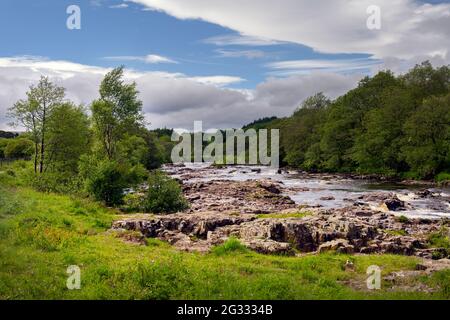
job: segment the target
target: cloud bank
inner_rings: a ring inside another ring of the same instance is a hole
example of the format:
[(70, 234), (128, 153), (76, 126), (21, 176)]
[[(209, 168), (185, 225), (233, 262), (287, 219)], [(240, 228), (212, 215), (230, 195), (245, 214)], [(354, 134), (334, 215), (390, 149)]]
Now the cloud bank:
[[(234, 1), (224, 0), (207, 1), (203, 0), (130, 0), (154, 10), (159, 10), (180, 19), (200, 19), (226, 27), (239, 32), (243, 37), (226, 36), (208, 39), (209, 42), (221, 45), (230, 44), (260, 44), (283, 41), (296, 43), (308, 46), (320, 52), (329, 53), (360, 53), (373, 55), (375, 59), (394, 57), (402, 59), (412, 59), (419, 56), (440, 57), (449, 62), (450, 36), (450, 3), (426, 4), (412, 0), (282, 0), (248, 0), (240, 1), (238, 5)], [(367, 7), (377, 5), (381, 10), (381, 30), (368, 30), (367, 25), (368, 14)]]
[[(260, 117), (276, 115), (281, 116), (289, 115), (307, 97), (320, 91), (334, 98), (355, 86), (361, 75), (343, 75), (326, 72), (315, 72), (308, 75), (287, 77), (281, 79), (271, 78), (260, 84), (253, 90), (242, 90), (226, 88), (228, 84), (244, 80), (238, 77), (221, 76), (203, 77), (190, 77), (177, 73), (155, 72), (139, 72), (132, 70), (126, 70), (125, 75), (128, 81), (136, 81), (144, 107), (146, 118), (151, 124), (151, 128), (166, 127), (192, 129), (194, 120), (202, 120), (205, 128), (223, 128), (238, 127)], [(13, 58), (0, 58), (0, 87), (5, 88), (0, 93), (0, 129), (12, 129), (7, 125), (6, 110), (18, 100), (24, 98), (29, 86), (36, 83), (42, 75), (46, 75), (59, 85), (67, 88), (67, 97), (78, 104), (88, 104), (98, 97), (98, 87), (103, 77), (110, 69), (83, 65), (66, 61), (54, 61), (33, 57), (17, 57)]]

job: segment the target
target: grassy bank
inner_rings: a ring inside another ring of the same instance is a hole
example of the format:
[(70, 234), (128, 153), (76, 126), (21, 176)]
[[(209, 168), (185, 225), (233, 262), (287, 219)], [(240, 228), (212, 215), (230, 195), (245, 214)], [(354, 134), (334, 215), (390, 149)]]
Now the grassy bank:
[[(108, 231), (118, 212), (87, 200), (60, 195), (40, 193), (24, 186), (16, 185), (13, 177), (3, 170), (0, 174), (0, 299), (369, 299), (446, 299), (450, 298), (450, 271), (440, 272), (429, 278), (418, 278), (411, 281), (411, 286), (419, 282), (437, 290), (434, 294), (416, 292), (390, 291), (387, 283), (383, 283), (381, 291), (372, 291), (353, 289), (357, 287), (365, 288), (366, 268), (371, 265), (381, 266), (384, 275), (397, 270), (414, 270), (417, 258), (390, 255), (352, 256), (329, 254), (300, 257), (282, 257), (261, 255), (248, 251), (235, 243), (228, 243), (208, 254), (195, 254), (179, 252), (162, 242), (150, 239), (145, 246), (125, 242)], [(68, 290), (66, 286), (66, 270), (69, 265), (78, 265), (81, 269), (81, 290)], [(345, 270), (345, 264), (348, 259), (354, 263), (355, 271)]]

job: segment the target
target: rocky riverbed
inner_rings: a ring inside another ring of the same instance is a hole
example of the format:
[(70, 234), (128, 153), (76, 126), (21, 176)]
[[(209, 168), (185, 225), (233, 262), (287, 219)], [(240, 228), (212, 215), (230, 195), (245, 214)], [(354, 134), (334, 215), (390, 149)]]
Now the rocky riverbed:
[[(439, 190), (432, 186), (422, 186), (399, 193), (398, 189), (388, 190), (372, 189), (366, 192), (358, 190), (344, 194), (333, 189), (340, 179), (346, 181), (349, 177), (333, 176), (309, 176), (310, 184), (296, 183), (295, 179), (289, 180), (284, 176), (273, 172), (269, 174), (257, 167), (230, 167), (226, 168), (171, 166), (165, 170), (181, 182), (183, 191), (192, 206), (185, 212), (160, 216), (145, 214), (126, 216), (112, 224), (114, 231), (126, 235), (134, 232), (135, 236), (127, 240), (142, 241), (142, 237), (157, 238), (168, 242), (180, 250), (207, 252), (214, 246), (222, 243), (232, 236), (237, 238), (250, 249), (267, 254), (297, 255), (331, 251), (353, 254), (388, 253), (417, 256), (429, 259), (447, 258), (449, 254), (448, 249), (431, 246), (428, 240), (430, 234), (448, 232), (450, 221), (446, 216), (449, 209), (450, 197), (444, 190)], [(318, 185), (323, 187), (316, 191), (318, 203), (299, 202), (313, 189), (318, 189)], [(432, 203), (434, 207), (425, 209), (436, 213), (428, 216), (421, 214), (407, 214), (422, 209), (424, 204)]]

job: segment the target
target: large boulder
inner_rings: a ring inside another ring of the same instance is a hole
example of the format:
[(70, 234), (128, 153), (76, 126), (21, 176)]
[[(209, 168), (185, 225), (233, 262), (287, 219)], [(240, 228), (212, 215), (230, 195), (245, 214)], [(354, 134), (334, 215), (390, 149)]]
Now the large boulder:
[(405, 210), (405, 203), (406, 202), (402, 201), (396, 197), (392, 197), (394, 198), (387, 199), (382, 203), (381, 208), (385, 210), (386, 211), (398, 211)]

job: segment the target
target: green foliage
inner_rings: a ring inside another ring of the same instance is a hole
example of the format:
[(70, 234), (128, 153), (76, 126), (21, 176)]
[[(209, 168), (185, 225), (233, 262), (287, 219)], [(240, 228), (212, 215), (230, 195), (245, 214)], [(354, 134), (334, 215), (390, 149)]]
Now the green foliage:
[(47, 157), (48, 167), (46, 172), (51, 171), (63, 175), (76, 175), (78, 171), (78, 163), (81, 156), (89, 151), (91, 142), (90, 121), (83, 108), (75, 106), (70, 103), (64, 103), (55, 107), (48, 121), (47, 152)]
[(108, 161), (100, 161), (91, 173), (86, 180), (86, 188), (89, 194), (92, 194), (97, 201), (102, 201), (109, 206), (119, 205), (123, 203), (124, 190), (127, 186), (124, 169), (121, 165), (113, 161)]
[(148, 190), (142, 205), (144, 210), (153, 213), (170, 213), (182, 211), (188, 208), (188, 203), (182, 193), (181, 188), (178, 182), (159, 170), (156, 170), (150, 173), (148, 181)]
[(143, 163), (145, 167), (149, 170), (155, 169), (159, 168), (162, 164), (171, 162), (171, 154), (172, 148), (176, 145), (171, 140), (172, 130), (157, 130), (152, 132), (147, 130), (143, 135), (147, 146), (147, 151), (144, 156)]
[(123, 66), (113, 70), (105, 76), (100, 86), (100, 100), (94, 101), (91, 106), (92, 116), (97, 137), (105, 154), (110, 160), (116, 157), (117, 147), (118, 141), (123, 138), (125, 134), (129, 134), (133, 132), (137, 132), (143, 121), (142, 108), (142, 102), (137, 98), (138, 93), (135, 83), (125, 84), (123, 80)]
[(277, 120), (277, 117), (273, 116), (274, 117), (265, 117), (252, 122), (242, 127), (243, 130), (253, 129), (257, 130), (262, 129), (264, 129), (274, 121)]
[(450, 162), (450, 93), (443, 97), (433, 97), (426, 100), (424, 102), (405, 123), (405, 138), (406, 142), (403, 148), (403, 154), (411, 169), (416, 172), (421, 176), (430, 178), (442, 171), (449, 168)]
[(408, 223), (410, 222), (409, 218), (403, 215), (402, 215), (398, 217), (396, 217), (396, 220), (401, 223)]
[(309, 98), (288, 118), (273, 121), (268, 127), (281, 129), (281, 152), (287, 164), (307, 170), (320, 171), (374, 173), (389, 176), (399, 176), (415, 178), (432, 178), (440, 172), (450, 171), (450, 68), (446, 66), (434, 69), (428, 61), (419, 65), (403, 76), (396, 77), (390, 72), (380, 72), (371, 78), (367, 77), (360, 81), (359, 86), (332, 102), (321, 94)]
[(440, 249), (433, 252), (433, 259), (439, 259), (446, 258), (450, 257), (450, 233), (448, 229), (449, 228), (443, 227), (437, 232), (435, 232), (428, 235), (427, 240), (428, 244), (430, 248), (435, 248)]
[(428, 236), (427, 240), (430, 246), (431, 247), (438, 248), (442, 248), (450, 250), (450, 234), (448, 229), (443, 227), (440, 231), (432, 233)]
[(5, 157), (5, 149), (7, 146), (9, 142), (9, 139), (4, 138), (0, 138), (0, 159), (6, 158)]
[(16, 102), (13, 107), (9, 108), (9, 116), (15, 120), (14, 124), (23, 126), (29, 133), (35, 145), (34, 151), (35, 167), (35, 172), (43, 173), (46, 168), (48, 159), (52, 159), (47, 155), (47, 136), (49, 129), (49, 119), (56, 108), (62, 104), (65, 96), (65, 89), (53, 83), (46, 77), (42, 76), (37, 85), (31, 85), (27, 94), (27, 99)]
[(149, 152), (145, 141), (142, 137), (125, 135), (118, 143), (117, 149), (118, 155), (116, 156), (120, 159), (126, 159), (130, 164), (135, 165), (144, 163), (147, 152)]
[(4, 157), (7, 158), (25, 158), (30, 157), (33, 153), (34, 149), (34, 145), (33, 141), (30, 140), (25, 138), (16, 138), (10, 140), (4, 149)]
[(226, 255), (230, 254), (239, 253), (248, 253), (249, 249), (242, 244), (238, 239), (234, 237), (230, 237), (227, 241), (220, 245), (215, 247), (212, 249), (212, 253), (218, 256)]
[(450, 173), (448, 172), (443, 172), (439, 173), (436, 177), (436, 182), (441, 182), (439, 183), (446, 182), (450, 182)]

